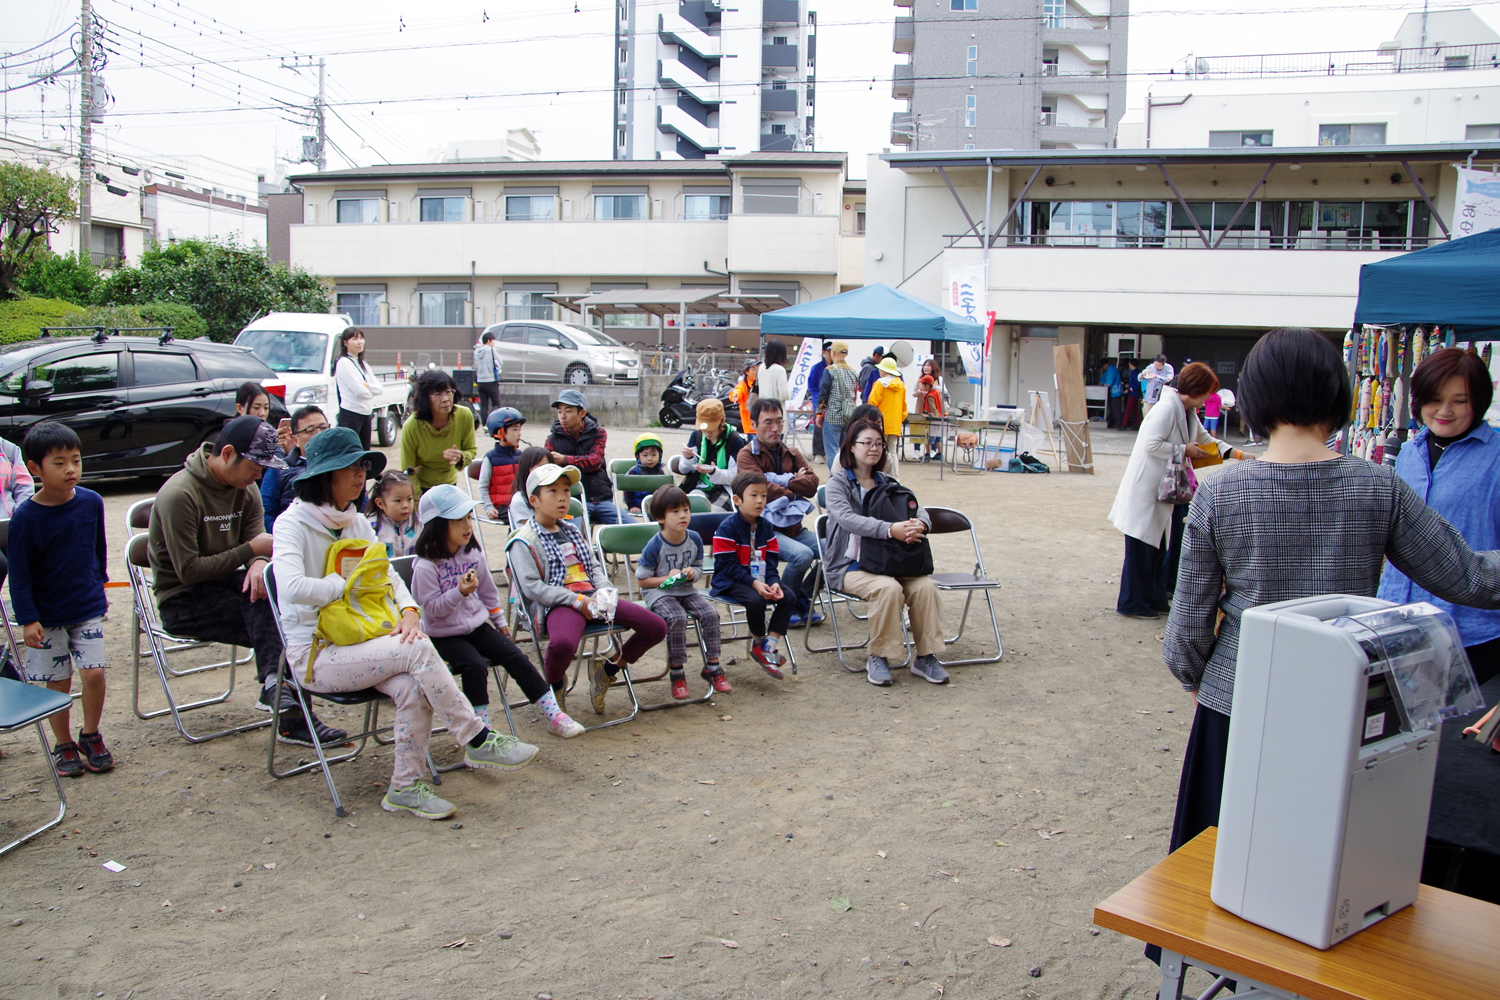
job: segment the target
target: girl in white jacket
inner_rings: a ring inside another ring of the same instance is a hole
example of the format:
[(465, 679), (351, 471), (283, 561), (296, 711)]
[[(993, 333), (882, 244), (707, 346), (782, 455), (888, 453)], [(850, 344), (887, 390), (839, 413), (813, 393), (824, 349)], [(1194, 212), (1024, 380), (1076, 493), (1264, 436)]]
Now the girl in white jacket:
[(338, 425), (355, 431), (363, 448), (370, 448), (373, 401), (384, 393), (378, 380), (364, 360), (365, 336), (361, 330), (350, 326), (340, 336), (340, 351), (334, 365), (335, 384), (338, 397)]

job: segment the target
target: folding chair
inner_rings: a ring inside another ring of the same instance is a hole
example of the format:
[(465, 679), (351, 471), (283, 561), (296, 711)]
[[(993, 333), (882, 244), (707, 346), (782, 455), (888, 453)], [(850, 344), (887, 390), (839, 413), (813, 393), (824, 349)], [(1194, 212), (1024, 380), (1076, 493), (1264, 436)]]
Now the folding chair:
[[(622, 557), (625, 569), (626, 585), (623, 589), (627, 599), (644, 604), (644, 594), (636, 576), (633, 560), (640, 555), (648, 541), (659, 532), (660, 528), (657, 523), (614, 525), (600, 526), (599, 545), (607, 553)], [(705, 703), (711, 700), (715, 692), (711, 686), (702, 697), (640, 705), (642, 711), (669, 709), (684, 705)], [(707, 646), (695, 619), (689, 616), (688, 622), (707, 666)], [(668, 674), (667, 665), (658, 674), (636, 678), (640, 682), (659, 680)]]
[[(477, 494), (482, 460), (475, 460), (467, 465), (465, 480), (470, 499), (477, 501), (479, 505), (475, 510), (473, 515), (476, 523), (476, 534), (482, 550), (488, 553), (483, 530), (486, 526), (499, 529), (508, 536), (511, 527), (506, 520), (488, 518), (483, 512), (489, 501), (489, 497)], [(491, 566), (491, 574), (498, 579), (502, 572)]]
[[(131, 505), (126, 516), (128, 542), (125, 562), (133, 607), (132, 707), (138, 719), (149, 720), (170, 714), (180, 735), (190, 743), (202, 743), (224, 736), (258, 729), (271, 724), (271, 719), (261, 719), (202, 735), (190, 733), (181, 715), (186, 711), (225, 703), (234, 691), (238, 667), (253, 661), (253, 649), (240, 658), (238, 647), (230, 645), (227, 660), (180, 669), (174, 668), (169, 661), (170, 654), (207, 647), (215, 643), (175, 635), (166, 630), (160, 619), (153, 592), (154, 572), (149, 561), (149, 536), (147, 532), (153, 500), (147, 499)], [(183, 703), (172, 689), (172, 679), (228, 667), (227, 685), (220, 694)], [(164, 708), (148, 711), (141, 707), (141, 666), (143, 658), (148, 658), (157, 675), (166, 703)], [(142, 649), (143, 637), (147, 648)]]
[[(524, 543), (513, 540), (506, 547), (506, 571), (511, 578), (510, 595), (513, 632), (519, 629), (529, 632), (536, 654), (536, 662), (541, 665), (545, 659), (545, 614), (538, 621), (533, 615), (533, 610), (515, 582), (513, 561), (517, 547), (524, 547)], [(564, 692), (570, 692), (576, 684), (586, 656), (585, 649), (591, 646), (592, 652), (586, 655), (591, 659), (600, 656), (599, 644), (603, 640), (610, 649), (617, 645), (617, 635), (629, 630), (623, 626), (591, 619), (585, 627)], [(641, 706), (633, 685), (630, 669), (627, 665), (619, 674), (614, 685), (624, 684), (633, 708), (628, 716), (585, 727), (585, 733), (632, 721), (640, 714)], [(530, 554), (523, 554), (522, 558), (531, 558)]]
[(1003, 648), (991, 592), (1001, 588), (1001, 583), (989, 577), (984, 565), (976, 531), (971, 520), (960, 511), (943, 507), (926, 507), (932, 523), (927, 535), (953, 534), (967, 532), (973, 545), (975, 561), (972, 573), (954, 572), (934, 572), (931, 577), (941, 592), (964, 592), (966, 596), (964, 608), (958, 631), (953, 637), (945, 637), (945, 644), (952, 645), (963, 636), (969, 612), (975, 592), (983, 593), (991, 620), (996, 651), (993, 657), (981, 657), (940, 662), (946, 667), (999, 662), (1003, 655)]
[[(816, 521), (815, 533), (818, 541), (819, 553), (814, 599), (824, 604), (827, 610), (826, 619), (832, 628), (833, 640), (832, 645), (818, 646), (812, 643), (812, 629), (804, 629), (804, 646), (810, 652), (836, 652), (842, 666), (851, 673), (864, 673), (866, 667), (862, 664), (852, 666), (845, 657), (845, 651), (867, 648), (870, 641), (869, 635), (859, 644), (846, 644), (840, 636), (836, 605), (843, 604), (853, 618), (860, 620), (868, 619), (868, 615), (860, 616), (854, 610), (854, 604), (865, 600), (854, 594), (838, 590), (832, 587), (827, 577), (824, 551), (827, 541), (829, 514), (820, 514)], [(821, 507), (824, 496), (821, 486), (818, 497)], [(903, 632), (905, 627), (903, 612)]]
[[(42, 750), (41, 764), (50, 772), (58, 798), (57, 814), (49, 821), (0, 848), (0, 856), (8, 853), (27, 841), (58, 825), (66, 815), (66, 801), (61, 781), (51, 757), (52, 752), (42, 721), (69, 709), (72, 701), (68, 694), (10, 679), (0, 678), (0, 734), (7, 734), (31, 725), (35, 726)], [(7, 762), (7, 770), (13, 766)]]

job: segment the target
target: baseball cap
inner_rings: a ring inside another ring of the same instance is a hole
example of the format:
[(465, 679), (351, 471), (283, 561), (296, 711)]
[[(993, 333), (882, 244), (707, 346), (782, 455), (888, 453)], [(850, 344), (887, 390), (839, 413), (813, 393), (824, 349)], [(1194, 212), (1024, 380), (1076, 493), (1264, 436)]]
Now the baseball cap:
[(228, 445), (233, 447), (237, 455), (267, 468), (286, 469), (287, 465), (278, 448), (274, 429), (262, 418), (246, 413), (227, 422), (218, 438), (219, 448)]
[(536, 494), (537, 490), (542, 487), (567, 477), (570, 488), (578, 484), (581, 478), (581, 471), (574, 466), (560, 466), (553, 464), (545, 464), (537, 467), (529, 474), (526, 486), (526, 492), (528, 497)]
[(570, 388), (561, 391), (551, 405), (553, 409), (564, 404), (586, 410), (587, 406), (586, 396), (579, 390)]
[(464, 491), (451, 484), (442, 484), (429, 489), (422, 494), (418, 509), (419, 521), (426, 523), (436, 517), (451, 520), (460, 519), (468, 515), (477, 505), (476, 501), (469, 498)]
[(759, 358), (752, 356), (743, 363), (742, 370), (747, 371), (753, 367), (757, 367), (760, 363)]
[(724, 407), (721, 401), (712, 397), (706, 397), (697, 402), (695, 412), (697, 426), (700, 431), (707, 431), (710, 427), (717, 426), (723, 423), (725, 419)]

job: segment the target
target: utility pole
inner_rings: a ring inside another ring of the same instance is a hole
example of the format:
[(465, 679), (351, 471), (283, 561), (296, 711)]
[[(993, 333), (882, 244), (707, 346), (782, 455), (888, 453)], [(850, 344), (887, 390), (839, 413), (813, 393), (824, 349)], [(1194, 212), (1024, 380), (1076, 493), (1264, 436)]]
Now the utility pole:
[[(326, 61), (321, 58), (317, 61), (318, 75), (318, 89), (313, 108), (313, 123), (316, 135), (302, 137), (302, 146), (300, 159), (295, 162), (313, 162), (319, 172), (327, 169), (326, 146), (327, 148), (325, 111), (326, 105)], [(293, 56), (290, 63), (284, 58), (281, 63), (281, 68), (297, 72), (304, 67), (311, 68), (311, 57)]]
[(320, 58), (318, 64), (319, 73), (318, 80), (318, 92), (315, 108), (315, 112), (317, 135), (317, 157), (315, 162), (317, 170), (321, 172), (327, 170), (326, 143), (325, 107), (325, 80), (326, 64), (324, 59)]
[(90, 0), (81, 0), (79, 65), (80, 69), (80, 100), (79, 104), (80, 142), (79, 160), (80, 178), (79, 217), (79, 253), (87, 259), (91, 253), (92, 186), (94, 173), (91, 144), (91, 118), (93, 110), (93, 18)]

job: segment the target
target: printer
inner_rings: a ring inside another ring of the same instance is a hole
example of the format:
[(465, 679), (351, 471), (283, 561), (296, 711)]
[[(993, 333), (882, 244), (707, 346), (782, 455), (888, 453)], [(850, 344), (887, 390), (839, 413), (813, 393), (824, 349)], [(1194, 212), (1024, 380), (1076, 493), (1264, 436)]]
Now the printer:
[(1483, 701), (1454, 623), (1446, 613), (1429, 603), (1397, 605), (1374, 598), (1333, 595), (1282, 602), (1249, 609), (1243, 615), (1211, 897), (1215, 904), (1245, 919), (1319, 949), (1328, 948), (1416, 901), (1442, 720), (1481, 708)]

